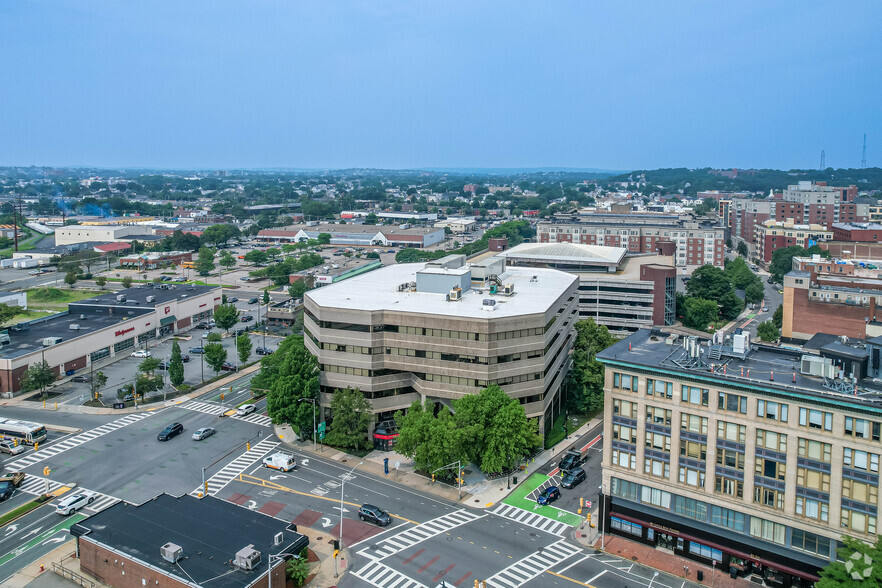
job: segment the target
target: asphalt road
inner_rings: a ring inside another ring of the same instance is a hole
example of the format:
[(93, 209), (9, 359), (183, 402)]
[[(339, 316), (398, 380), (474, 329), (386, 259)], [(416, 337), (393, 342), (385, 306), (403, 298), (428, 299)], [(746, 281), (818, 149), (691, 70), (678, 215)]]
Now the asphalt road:
[[(66, 517), (56, 513), (54, 502), (49, 502), (28, 513), (0, 530), (0, 585), (8, 585), (7, 581), (16, 571), (29, 564), (51, 551), (70, 538), (68, 528), (78, 521), (85, 518), (85, 514), (77, 513)], [(9, 510), (11, 499), (2, 505), (4, 511)], [(23, 499), (25, 503), (35, 497), (29, 496)]]

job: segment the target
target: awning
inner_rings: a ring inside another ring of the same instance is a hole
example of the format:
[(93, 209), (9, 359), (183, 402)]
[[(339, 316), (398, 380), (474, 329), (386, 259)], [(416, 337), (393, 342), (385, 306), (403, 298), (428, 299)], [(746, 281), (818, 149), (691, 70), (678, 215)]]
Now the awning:
[(161, 318), (160, 322), (160, 326), (167, 326), (167, 325), (175, 323), (177, 319), (174, 315), (172, 315), (167, 317)]

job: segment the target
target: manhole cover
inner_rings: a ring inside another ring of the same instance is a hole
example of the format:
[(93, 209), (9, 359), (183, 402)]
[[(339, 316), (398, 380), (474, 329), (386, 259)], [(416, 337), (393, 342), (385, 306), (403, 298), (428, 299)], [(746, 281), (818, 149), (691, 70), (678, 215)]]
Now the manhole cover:
[(536, 537), (538, 535), (535, 533), (530, 533), (531, 538), (532, 537)]
[(317, 541), (319, 541), (323, 540), (323, 537), (319, 536), (318, 538), (317, 536)]

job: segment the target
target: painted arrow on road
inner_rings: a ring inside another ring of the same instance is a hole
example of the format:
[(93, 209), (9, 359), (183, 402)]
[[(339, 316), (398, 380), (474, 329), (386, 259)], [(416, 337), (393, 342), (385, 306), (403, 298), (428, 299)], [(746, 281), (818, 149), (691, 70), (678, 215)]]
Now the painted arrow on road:
[(322, 527), (325, 528), (332, 526), (333, 524), (329, 518), (327, 517), (323, 517), (321, 523), (322, 521)]
[(8, 526), (5, 532), (6, 535), (10, 535), (8, 534), (15, 532), (19, 526), (16, 524), (15, 524)]
[(249, 509), (256, 509), (257, 507), (257, 505), (255, 501), (253, 500), (249, 500), (246, 504), (245, 506)]
[(270, 480), (284, 479), (288, 477), (285, 475), (272, 475), (274, 476), (270, 476)]
[(54, 537), (42, 543), (43, 546), (50, 544), (63, 542), (67, 539), (64, 537)]
[(27, 537), (33, 534), (34, 535), (39, 533), (42, 528), (43, 527), (39, 527), (37, 528), (32, 530), (25, 534), (23, 537)]
[(307, 458), (305, 458), (301, 460), (301, 464), (304, 466), (308, 466), (309, 464), (309, 459)]

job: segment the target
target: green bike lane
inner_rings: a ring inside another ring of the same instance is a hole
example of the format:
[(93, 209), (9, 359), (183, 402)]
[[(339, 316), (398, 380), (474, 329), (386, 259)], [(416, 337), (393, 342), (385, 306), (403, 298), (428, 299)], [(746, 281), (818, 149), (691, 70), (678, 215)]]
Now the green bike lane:
[(0, 531), (0, 585), (6, 585), (9, 578), (22, 568), (36, 561), (70, 539), (69, 528), (76, 523), (86, 518), (85, 514), (76, 513), (65, 517), (56, 513), (54, 501), (51, 501), (4, 526)]
[[(539, 505), (536, 501), (538, 494), (546, 487), (554, 485), (553, 478), (538, 472), (533, 474), (513, 491), (509, 496), (502, 500), (503, 503), (553, 520), (562, 522), (572, 527), (576, 527), (581, 524), (582, 518), (579, 514), (570, 512), (551, 505)], [(562, 488), (561, 492), (568, 492)]]

